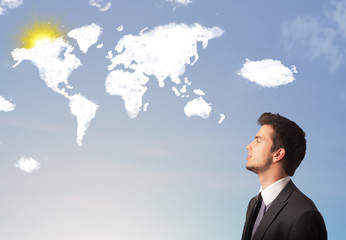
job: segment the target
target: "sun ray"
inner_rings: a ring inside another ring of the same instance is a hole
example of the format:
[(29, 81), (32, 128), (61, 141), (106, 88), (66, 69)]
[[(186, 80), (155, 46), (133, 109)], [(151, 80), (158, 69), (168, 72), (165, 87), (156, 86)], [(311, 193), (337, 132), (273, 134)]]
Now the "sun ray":
[(57, 24), (53, 24), (49, 21), (47, 22), (43, 22), (35, 21), (34, 23), (27, 27), (24, 31), (24, 33), (20, 38), (21, 47), (29, 49), (34, 47), (39, 44), (43, 42), (50, 42), (55, 40), (60, 37), (64, 37), (64, 33)]

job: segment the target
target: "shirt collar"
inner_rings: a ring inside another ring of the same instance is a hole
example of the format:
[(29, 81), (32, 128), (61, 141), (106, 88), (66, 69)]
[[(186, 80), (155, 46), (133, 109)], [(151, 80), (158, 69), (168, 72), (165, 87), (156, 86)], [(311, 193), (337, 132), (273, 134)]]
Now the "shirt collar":
[(264, 202), (266, 206), (270, 205), (273, 201), (279, 194), (282, 190), (288, 183), (290, 180), (290, 176), (287, 176), (273, 183), (267, 187), (263, 190), (261, 185), (260, 191)]

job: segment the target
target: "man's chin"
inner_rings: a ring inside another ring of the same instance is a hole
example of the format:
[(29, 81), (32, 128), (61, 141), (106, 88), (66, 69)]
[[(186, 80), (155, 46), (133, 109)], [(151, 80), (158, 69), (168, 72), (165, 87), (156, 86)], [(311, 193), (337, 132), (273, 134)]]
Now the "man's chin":
[(250, 166), (246, 165), (246, 169), (257, 174), (258, 172), (258, 168), (254, 167), (255, 166)]
[(272, 163), (269, 161), (267, 161), (265, 165), (261, 166), (252, 166), (248, 164), (246, 164), (246, 169), (248, 169), (248, 170), (253, 172), (257, 174), (260, 174), (265, 172), (269, 170)]

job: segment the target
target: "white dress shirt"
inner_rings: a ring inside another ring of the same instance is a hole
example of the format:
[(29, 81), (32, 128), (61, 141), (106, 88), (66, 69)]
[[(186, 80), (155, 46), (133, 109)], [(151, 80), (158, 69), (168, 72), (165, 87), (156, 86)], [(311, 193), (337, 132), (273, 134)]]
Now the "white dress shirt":
[(288, 183), (290, 180), (290, 176), (287, 176), (273, 183), (267, 187), (263, 190), (262, 185), (260, 189), (260, 190), (263, 200), (264, 203), (266, 207), (267, 210), (273, 201), (279, 194), (282, 190)]

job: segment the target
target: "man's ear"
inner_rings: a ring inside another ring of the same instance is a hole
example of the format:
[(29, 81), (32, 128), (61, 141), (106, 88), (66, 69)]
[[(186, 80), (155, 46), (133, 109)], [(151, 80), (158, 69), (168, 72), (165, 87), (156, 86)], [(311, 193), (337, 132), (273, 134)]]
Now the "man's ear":
[(273, 162), (278, 162), (283, 159), (286, 153), (284, 148), (278, 148), (280, 149), (275, 150)]

